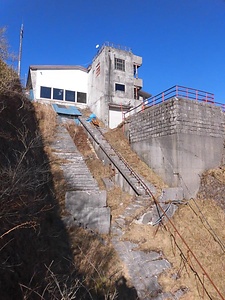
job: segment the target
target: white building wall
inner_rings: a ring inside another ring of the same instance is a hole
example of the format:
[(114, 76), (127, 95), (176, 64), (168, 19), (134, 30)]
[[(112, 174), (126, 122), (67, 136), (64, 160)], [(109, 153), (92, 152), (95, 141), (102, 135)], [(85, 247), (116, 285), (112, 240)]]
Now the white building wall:
[(35, 73), (32, 77), (36, 79), (36, 81), (34, 93), (34, 98), (36, 99), (40, 99), (40, 87), (42, 86), (54, 88), (59, 88), (59, 89), (77, 91), (85, 93), (88, 93), (88, 75), (85, 71), (77, 70), (43, 70), (39, 69), (37, 70), (33, 70), (30, 72)]

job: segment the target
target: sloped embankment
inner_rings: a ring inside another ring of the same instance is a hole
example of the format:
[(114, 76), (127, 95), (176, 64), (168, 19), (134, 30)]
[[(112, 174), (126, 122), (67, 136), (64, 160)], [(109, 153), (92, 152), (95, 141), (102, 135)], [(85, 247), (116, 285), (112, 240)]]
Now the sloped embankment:
[(201, 179), (201, 183), (198, 195), (200, 198), (207, 199), (213, 199), (225, 212), (225, 166), (221, 166), (221, 167), (211, 170), (207, 171), (203, 174)]
[(22, 94), (18, 93), (12, 96), (0, 95), (0, 102), (0, 225), (0, 281), (1, 299), (40, 299), (41, 294), (44, 299), (48, 299), (59, 294), (54, 283), (55, 278), (59, 283), (63, 278), (68, 277), (68, 273), (71, 269), (70, 263), (72, 255), (67, 234), (61, 221), (59, 215), (58, 205), (55, 198), (53, 184), (48, 159), (44, 151), (43, 144), (33, 106)]
[[(212, 284), (199, 266), (186, 246), (176, 233), (170, 223), (160, 227), (153, 227), (148, 224), (140, 224), (134, 221), (124, 230), (123, 239), (126, 242), (131, 242), (138, 245), (138, 249), (147, 253), (151, 251), (155, 251), (164, 255), (172, 265), (171, 269), (160, 277), (160, 284), (165, 292), (175, 294), (185, 292), (181, 298), (190, 300), (203, 299), (207, 293), (212, 298), (217, 299), (219, 295)], [(224, 213), (214, 200), (208, 200), (206, 193), (202, 199), (194, 199), (181, 205), (173, 217), (172, 221), (209, 276), (221, 294), (225, 295), (224, 284), (224, 244), (225, 232), (222, 224), (224, 224)], [(113, 145), (130, 163), (136, 170), (138, 167), (142, 176), (146, 175), (144, 170), (148, 171), (146, 167), (142, 165), (134, 153), (130, 150), (128, 142), (122, 134), (122, 130), (118, 128), (107, 133), (106, 137)], [(113, 210), (112, 208), (113, 219), (117, 216), (117, 212), (122, 213), (121, 204), (124, 204), (122, 197), (117, 203), (113, 202)], [(158, 181), (157, 176), (153, 179), (156, 185)], [(221, 199), (219, 191), (218, 192), (218, 199)], [(205, 188), (210, 183), (206, 181)], [(212, 185), (210, 189), (214, 190)]]

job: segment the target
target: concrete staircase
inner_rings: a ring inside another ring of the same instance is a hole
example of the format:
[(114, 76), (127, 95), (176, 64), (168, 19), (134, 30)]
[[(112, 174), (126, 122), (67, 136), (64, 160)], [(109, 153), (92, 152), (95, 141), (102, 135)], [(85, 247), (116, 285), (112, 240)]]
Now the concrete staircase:
[[(131, 173), (131, 172), (124, 162), (120, 159), (112, 147), (107, 141), (98, 129), (93, 126), (92, 124), (88, 123), (84, 117), (79, 117), (80, 122), (86, 130), (89, 138), (98, 156), (103, 162), (105, 164), (111, 165), (115, 171), (115, 183), (123, 190), (133, 195), (145, 195), (146, 193), (142, 186), (141, 186), (139, 182)], [(155, 192), (155, 189), (152, 185), (152, 188)]]
[[(170, 264), (163, 256), (162, 252), (151, 251), (147, 253), (142, 251), (138, 250), (138, 244), (123, 240), (123, 234), (131, 222), (137, 222), (143, 224), (149, 224), (156, 222), (160, 217), (153, 202), (149, 196), (145, 196), (145, 192), (136, 179), (131, 175), (130, 171), (119, 158), (111, 146), (103, 137), (99, 131), (90, 124), (86, 122), (85, 118), (80, 118), (83, 125), (88, 131), (89, 137), (100, 159), (107, 164), (111, 164), (116, 169), (115, 176), (116, 182), (120, 184), (121, 188), (135, 195), (132, 202), (119, 217), (110, 224), (110, 210), (107, 206), (106, 201), (106, 191), (99, 191), (97, 183), (92, 176), (86, 165), (84, 160), (74, 144), (67, 131), (62, 125), (58, 127), (56, 140), (51, 147), (62, 161), (61, 165), (68, 186), (68, 190), (66, 194), (65, 204), (68, 215), (64, 220), (67, 226), (79, 225), (100, 233), (111, 233), (111, 237), (112, 243), (120, 258), (127, 268), (132, 283), (137, 291), (138, 295), (140, 299), (152, 299), (157, 300), (174, 299), (178, 300), (183, 295), (185, 291), (179, 290), (174, 294), (164, 292), (158, 282), (158, 276), (167, 269), (170, 268)], [(182, 196), (182, 192), (175, 189), (164, 190), (160, 198), (161, 204), (165, 209), (170, 205), (172, 208), (173, 213), (175, 209), (173, 204), (167, 204), (168, 200), (178, 201)], [(151, 190), (155, 192), (155, 187), (148, 183)]]
[[(86, 165), (85, 161), (75, 145), (67, 130), (63, 125), (59, 117), (59, 125), (58, 125), (55, 139), (51, 146), (52, 150), (60, 161), (60, 166), (63, 172), (67, 190), (65, 198), (65, 208), (67, 212), (67, 216), (64, 218), (64, 222), (69, 226), (77, 225), (97, 232), (103, 234), (108, 234), (110, 229), (110, 210), (107, 206), (106, 200), (107, 196), (106, 192), (99, 191), (99, 188), (97, 182), (93, 177)], [(99, 201), (100, 197), (102, 201)]]

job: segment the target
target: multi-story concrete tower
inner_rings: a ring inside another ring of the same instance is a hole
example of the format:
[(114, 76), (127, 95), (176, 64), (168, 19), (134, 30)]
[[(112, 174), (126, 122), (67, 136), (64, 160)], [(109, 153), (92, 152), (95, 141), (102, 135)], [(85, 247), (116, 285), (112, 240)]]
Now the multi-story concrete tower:
[(115, 127), (122, 121), (123, 113), (133, 106), (136, 106), (143, 100), (151, 96), (147, 93), (141, 90), (143, 85), (142, 80), (138, 76), (138, 69), (142, 64), (142, 57), (133, 54), (131, 50), (124, 47), (116, 46), (108, 44), (104, 44), (98, 52), (88, 70), (88, 104), (90, 108), (105, 124), (111, 128)]

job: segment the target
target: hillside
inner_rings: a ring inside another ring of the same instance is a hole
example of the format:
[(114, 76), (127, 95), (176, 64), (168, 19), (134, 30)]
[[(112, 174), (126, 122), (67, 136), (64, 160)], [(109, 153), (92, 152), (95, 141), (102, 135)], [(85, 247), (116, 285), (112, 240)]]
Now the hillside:
[[(130, 284), (126, 268), (120, 261), (110, 243), (110, 237), (100, 237), (86, 232), (78, 227), (69, 232), (62, 222), (64, 199), (66, 188), (60, 169), (60, 160), (56, 160), (49, 145), (54, 137), (54, 129), (56, 125), (56, 116), (49, 107), (32, 103), (25, 97), (17, 80), (14, 80), (9, 93), (1, 91), (0, 96), (0, 200), (1, 221), (0, 244), (0, 286), (1, 290), (0, 299), (74, 299), (136, 299), (136, 293)], [(173, 218), (174, 223), (190, 247), (194, 252), (221, 293), (225, 295), (224, 284), (224, 251), (225, 230), (224, 199), (225, 168), (223, 166), (215, 170), (211, 170), (203, 174), (201, 186), (198, 197), (180, 206)], [(208, 294), (213, 299), (220, 299), (215, 289), (195, 263), (182, 242), (176, 236), (169, 224), (157, 228), (137, 223), (135, 216), (124, 230), (123, 238), (138, 244), (140, 249), (147, 252), (154, 250), (161, 252), (169, 260), (173, 267), (170, 271), (161, 276), (160, 282), (164, 290), (173, 292), (182, 287), (186, 291), (182, 299), (204, 299)], [(121, 128), (106, 132), (106, 138), (124, 157), (139, 174), (151, 182), (160, 190), (165, 184), (131, 150)], [(101, 178), (113, 176), (111, 169), (100, 161), (93, 150), (82, 127), (75, 127), (68, 123), (68, 128), (77, 146), (82, 153), (88, 166), (102, 189), (106, 188)], [(108, 192), (108, 204), (111, 208), (113, 221), (132, 201), (132, 197), (116, 186)]]
[[(160, 282), (165, 291), (171, 291), (175, 292), (179, 287), (183, 287), (187, 291), (181, 299), (203, 299), (207, 294), (214, 299), (221, 299), (214, 287), (224, 295), (225, 293), (223, 280), (225, 273), (224, 263), (225, 249), (224, 241), (225, 239), (225, 231), (223, 225), (225, 220), (225, 216), (223, 208), (224, 172), (224, 167), (206, 172), (202, 177), (202, 182), (198, 197), (181, 205), (172, 220), (184, 239), (198, 259), (215, 286), (215, 287), (208, 281), (202, 269), (198, 266), (186, 247), (176, 234), (170, 224), (157, 228), (146, 225), (139, 224), (134, 220), (127, 228), (124, 233), (124, 238), (138, 244), (141, 249), (147, 252), (151, 250), (162, 251), (167, 259), (172, 263), (173, 268), (167, 273), (160, 277)], [(132, 165), (133, 169), (152, 182), (160, 189), (164, 186), (163, 182), (143, 163), (140, 161), (136, 154), (131, 151), (128, 142), (124, 136), (121, 127), (113, 130), (109, 130), (105, 135), (107, 139), (121, 154)], [(108, 176), (106, 170), (96, 157), (81, 127), (77, 127), (72, 130), (70, 127), (71, 136), (76, 131), (75, 142), (86, 159), (87, 164), (94, 175), (101, 185), (103, 185), (101, 178)], [(112, 210), (112, 216), (114, 220), (132, 200), (130, 196), (125, 197), (122, 192), (115, 188), (109, 194), (108, 202)], [(218, 206), (218, 202), (221, 204), (222, 208)]]
[[(111, 262), (114, 258), (113, 249), (109, 246), (105, 246), (99, 238), (89, 234), (79, 228), (73, 228), (73, 232), (68, 232), (62, 221), (63, 207), (65, 188), (60, 168), (60, 161), (56, 161), (51, 152), (49, 145), (54, 136), (54, 128), (56, 124), (56, 116), (52, 110), (45, 106), (34, 105), (24, 95), (17, 80), (17, 89), (12, 89), (8, 92), (0, 92), (0, 197), (0, 209), (1, 213), (0, 224), (0, 299), (33, 299), (105, 299), (107, 294), (113, 299), (117, 286), (113, 272), (119, 277), (119, 264), (112, 268)], [(112, 281), (104, 279), (110, 277)], [(107, 269), (111, 271), (106, 275)]]

